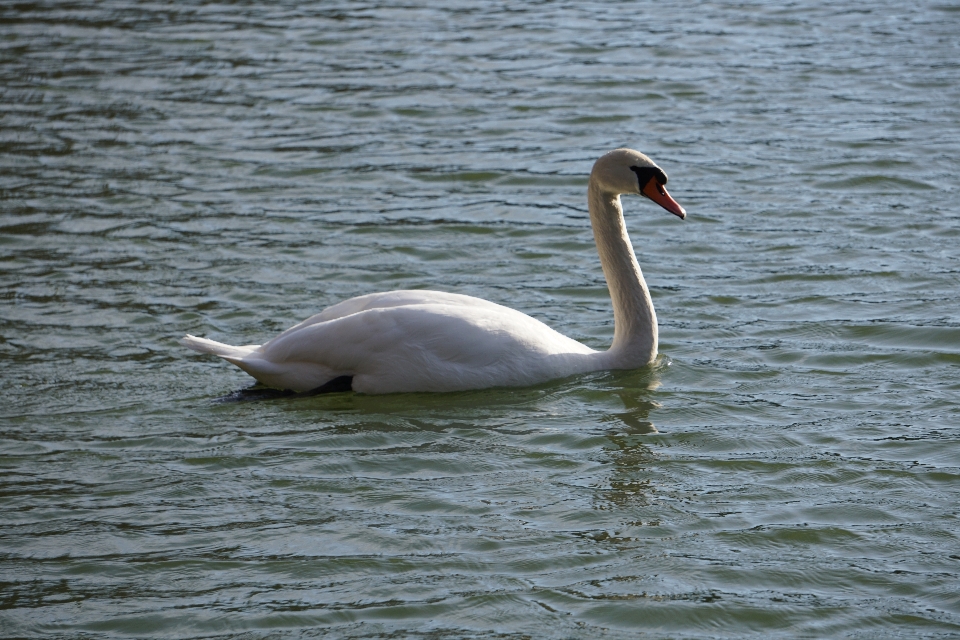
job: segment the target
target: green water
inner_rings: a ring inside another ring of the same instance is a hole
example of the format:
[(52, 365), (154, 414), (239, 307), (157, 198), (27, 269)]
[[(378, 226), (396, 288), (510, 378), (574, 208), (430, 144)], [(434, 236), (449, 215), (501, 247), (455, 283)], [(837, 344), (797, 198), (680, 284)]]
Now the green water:
[[(960, 184), (960, 11), (937, 3), (589, 3), (471, 4), (457, 1), (424, 5), (396, 3), (248, 4), (26, 3), (0, 6), (0, 339), (4, 386), (0, 423), (0, 633), (3, 637), (296, 638), (943, 638), (960, 636)], [(613, 317), (586, 215), (585, 179), (596, 156), (619, 145), (642, 149), (668, 171), (671, 193), (691, 214), (685, 223), (638, 198), (625, 200), (628, 225), (660, 318), (661, 357), (649, 370), (584, 375), (535, 388), (447, 394), (251, 399), (238, 392), (253, 382), (236, 368), (185, 350), (175, 341), (187, 332), (237, 344), (258, 343), (331, 304), (356, 295), (398, 288), (428, 288), (475, 295), (522, 310), (597, 349), (610, 344)]]

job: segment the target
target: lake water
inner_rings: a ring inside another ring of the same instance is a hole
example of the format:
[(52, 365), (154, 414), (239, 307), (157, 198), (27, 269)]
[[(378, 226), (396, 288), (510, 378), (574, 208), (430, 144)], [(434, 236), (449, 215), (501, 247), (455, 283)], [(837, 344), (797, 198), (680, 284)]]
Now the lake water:
[[(0, 633), (5, 637), (296, 638), (855, 638), (960, 637), (960, 12), (954, 2), (468, 3), (323, 2), (304, 9), (292, 3), (8, 3), (0, 8), (0, 338), (4, 386), (0, 426)], [(586, 215), (585, 182), (595, 157), (617, 146), (637, 147), (667, 170), (671, 193), (691, 214), (683, 222), (638, 197), (624, 200), (627, 221), (660, 318), (661, 358), (647, 370), (585, 375), (533, 388), (446, 394), (272, 398), (238, 394), (253, 381), (240, 370), (177, 345), (185, 332), (238, 344), (256, 343), (335, 302), (360, 294), (399, 288), (428, 288), (477, 295), (524, 311), (597, 349), (610, 344), (613, 316)]]

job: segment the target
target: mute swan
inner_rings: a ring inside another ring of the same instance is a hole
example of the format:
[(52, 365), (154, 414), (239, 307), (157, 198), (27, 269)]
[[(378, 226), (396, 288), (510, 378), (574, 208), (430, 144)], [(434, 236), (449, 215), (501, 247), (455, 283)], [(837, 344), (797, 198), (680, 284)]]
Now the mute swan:
[(598, 370), (639, 368), (652, 362), (658, 351), (658, 328), (652, 301), (626, 230), (619, 195), (641, 194), (682, 219), (686, 217), (685, 210), (663, 189), (668, 176), (645, 155), (629, 149), (616, 149), (596, 160), (588, 185), (589, 212), (596, 245), (613, 303), (615, 326), (614, 340), (608, 351), (598, 352), (513, 309), (470, 296), (426, 290), (405, 290), (365, 295), (337, 303), (261, 345), (232, 346), (187, 334), (181, 344), (202, 353), (216, 355), (235, 365), (269, 387), (305, 392), (344, 391), (350, 389), (361, 393), (439, 392), (502, 386), (525, 386), (575, 374)]

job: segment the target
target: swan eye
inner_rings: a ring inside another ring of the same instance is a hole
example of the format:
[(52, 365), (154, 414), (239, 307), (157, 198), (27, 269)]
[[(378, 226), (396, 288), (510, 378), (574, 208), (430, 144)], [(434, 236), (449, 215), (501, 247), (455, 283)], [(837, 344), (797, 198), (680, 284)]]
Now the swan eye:
[(658, 185), (663, 185), (667, 183), (667, 176), (660, 168), (655, 166), (647, 167), (643, 167), (631, 166), (630, 169), (637, 174), (639, 185), (639, 189), (642, 190), (649, 183), (650, 179), (656, 177)]

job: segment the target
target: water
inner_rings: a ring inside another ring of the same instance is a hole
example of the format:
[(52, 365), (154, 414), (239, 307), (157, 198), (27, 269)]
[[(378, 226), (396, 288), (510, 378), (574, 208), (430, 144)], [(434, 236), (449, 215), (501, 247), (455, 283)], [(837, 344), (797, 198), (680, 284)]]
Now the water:
[[(480, 4), (451, 1), (426, 5), (329, 1), (308, 9), (286, 4), (12, 3), (0, 7), (0, 287), (4, 392), (0, 446), (0, 629), (5, 637), (408, 637), (533, 638), (957, 637), (960, 633), (960, 297), (958, 156), (960, 152), (960, 11), (948, 3), (572, 3)], [(586, 375), (534, 388), (437, 394), (243, 400), (246, 374), (175, 343), (186, 331), (238, 344), (259, 342), (330, 304), (355, 295), (394, 288), (431, 288), (477, 295), (522, 310), (599, 349), (612, 339), (612, 316), (585, 212), (585, 179), (596, 156), (622, 144), (647, 152), (669, 173), (671, 193), (691, 214), (685, 223), (637, 198), (624, 201), (630, 230), (660, 317), (662, 358), (650, 370)]]

